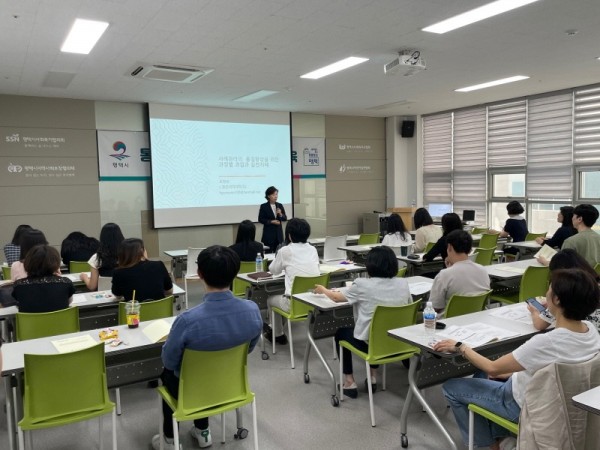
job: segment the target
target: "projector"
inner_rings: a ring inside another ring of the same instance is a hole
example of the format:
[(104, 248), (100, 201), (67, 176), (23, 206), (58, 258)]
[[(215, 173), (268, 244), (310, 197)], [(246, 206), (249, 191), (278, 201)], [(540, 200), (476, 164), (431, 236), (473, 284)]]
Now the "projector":
[(411, 50), (409, 51), (404, 51), (399, 53), (399, 57), (384, 66), (384, 72), (386, 75), (391, 74), (401, 74), (404, 76), (411, 76), (421, 71), (426, 69), (425, 59), (421, 58), (420, 51), (416, 50)]

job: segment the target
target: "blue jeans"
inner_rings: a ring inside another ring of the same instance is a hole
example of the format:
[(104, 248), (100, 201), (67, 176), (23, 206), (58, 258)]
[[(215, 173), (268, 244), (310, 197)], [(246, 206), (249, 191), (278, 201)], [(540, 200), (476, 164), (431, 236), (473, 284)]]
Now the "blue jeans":
[[(443, 384), (443, 392), (454, 414), (465, 444), (468, 444), (468, 435), (469, 417), (468, 404), (473, 403), (513, 422), (518, 422), (521, 408), (516, 402), (512, 393), (512, 378), (505, 382), (487, 379), (487, 374), (478, 371), (472, 378), (463, 378), (451, 379)], [(474, 422), (474, 447), (486, 447), (491, 445), (499, 438), (509, 436), (510, 432), (496, 424), (476, 414)]]

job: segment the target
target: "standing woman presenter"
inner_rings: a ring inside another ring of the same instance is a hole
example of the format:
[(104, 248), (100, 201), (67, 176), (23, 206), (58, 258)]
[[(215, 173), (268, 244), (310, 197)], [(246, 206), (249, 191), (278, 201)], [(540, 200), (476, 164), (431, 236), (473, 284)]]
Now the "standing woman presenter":
[(278, 246), (284, 242), (282, 222), (287, 221), (287, 217), (283, 205), (277, 202), (278, 196), (278, 191), (274, 186), (270, 186), (265, 192), (266, 203), (261, 204), (259, 211), (258, 221), (263, 225), (262, 243), (269, 247), (271, 252), (275, 252)]

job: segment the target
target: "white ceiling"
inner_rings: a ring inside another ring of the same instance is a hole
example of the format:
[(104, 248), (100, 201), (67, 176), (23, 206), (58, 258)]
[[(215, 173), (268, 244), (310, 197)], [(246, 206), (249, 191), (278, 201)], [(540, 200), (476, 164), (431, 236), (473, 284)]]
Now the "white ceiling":
[[(0, 0), (0, 94), (4, 94), (138, 102), (148, 102), (368, 116), (413, 115), (600, 82), (600, 12), (600, 0), (544, 0), (444, 35), (421, 32), (421, 28), (485, 3), (489, 0), (84, 0)], [(128, 73), (136, 62), (180, 64), (213, 68), (214, 72), (190, 85), (134, 79)], [(90, 55), (62, 54), (59, 49), (75, 17), (108, 21), (110, 26)], [(418, 49), (427, 62), (427, 70), (410, 77), (384, 74), (382, 66), (395, 58), (397, 51), (404, 48)], [(299, 79), (299, 75), (351, 55), (371, 58), (366, 63), (320, 80)], [(456, 88), (518, 74), (531, 76), (530, 80), (470, 93), (454, 93)], [(43, 87), (48, 71), (75, 74), (66, 88)], [(246, 104), (231, 100), (261, 89), (282, 91), (276, 95)], [(579, 30), (574, 36), (567, 36), (565, 30)]]

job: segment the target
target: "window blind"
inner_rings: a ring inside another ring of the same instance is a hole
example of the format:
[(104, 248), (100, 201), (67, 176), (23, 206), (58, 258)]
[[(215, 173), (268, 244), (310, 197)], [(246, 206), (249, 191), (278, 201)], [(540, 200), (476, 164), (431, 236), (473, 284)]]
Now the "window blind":
[(488, 106), (488, 167), (503, 167), (522, 166), (526, 165), (526, 127), (527, 105), (525, 100), (521, 100), (500, 104), (492, 105)]
[(573, 196), (572, 179), (572, 155), (573, 123), (572, 116), (573, 96), (571, 92), (557, 95), (546, 96), (529, 100), (528, 109), (527, 136), (527, 179), (526, 194), (529, 200), (553, 200), (572, 201)]
[(439, 202), (451, 202), (452, 198), (452, 188), (451, 184), (452, 166), (452, 112), (423, 117), (423, 174), (424, 196), (424, 204)]
[(574, 163), (579, 164), (600, 163), (600, 86), (597, 87), (575, 90), (574, 97)]

